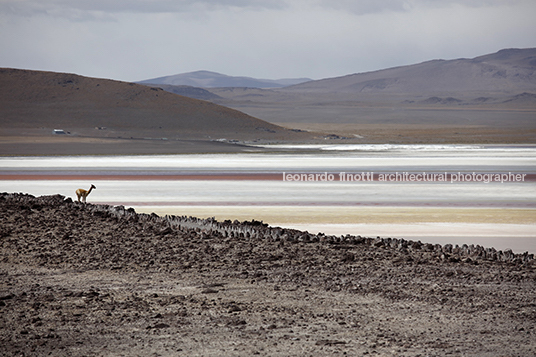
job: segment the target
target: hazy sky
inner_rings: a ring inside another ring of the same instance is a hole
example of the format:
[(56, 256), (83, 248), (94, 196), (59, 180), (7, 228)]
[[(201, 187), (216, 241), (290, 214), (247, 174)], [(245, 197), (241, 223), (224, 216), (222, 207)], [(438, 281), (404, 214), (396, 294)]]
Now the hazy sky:
[(75, 73), (86, 76), (133, 81), (199, 70), (208, 70), (230, 75), (273, 79), (293, 77), (326, 78), (437, 59), (470, 58), (508, 48), (536, 47), (536, 0), (200, 0), (0, 0), (0, 67), (7, 67)]

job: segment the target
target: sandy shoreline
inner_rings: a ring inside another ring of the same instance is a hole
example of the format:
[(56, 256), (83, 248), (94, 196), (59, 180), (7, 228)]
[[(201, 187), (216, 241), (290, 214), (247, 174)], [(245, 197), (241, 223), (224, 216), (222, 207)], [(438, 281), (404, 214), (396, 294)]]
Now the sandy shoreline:
[[(0, 156), (52, 156), (75, 155), (131, 155), (227, 153), (267, 152), (271, 149), (249, 146), (247, 141), (228, 142), (211, 139), (194, 140), (184, 139), (145, 138), (145, 134), (141, 132), (115, 133), (107, 133), (103, 136), (50, 135), (52, 129), (16, 128), (0, 128)], [(289, 141), (282, 140), (268, 141), (253, 141), (254, 145), (271, 143), (316, 144), (408, 144), (460, 144), (493, 145), (535, 145), (536, 131), (532, 124), (515, 127), (506, 126), (494, 127), (467, 125), (448, 126), (436, 124), (401, 124), (383, 123), (379, 124), (363, 123), (356, 124), (326, 123), (295, 123), (278, 123), (287, 128), (317, 132), (327, 135), (335, 134), (351, 138), (326, 141), (322, 136), (316, 139)]]

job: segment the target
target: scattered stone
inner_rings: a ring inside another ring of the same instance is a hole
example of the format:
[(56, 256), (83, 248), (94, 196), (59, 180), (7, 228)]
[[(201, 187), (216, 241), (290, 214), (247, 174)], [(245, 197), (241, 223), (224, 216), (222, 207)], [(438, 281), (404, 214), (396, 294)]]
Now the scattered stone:
[(209, 288), (202, 290), (201, 293), (204, 294), (214, 294), (219, 292), (220, 291), (210, 288)]
[(152, 326), (148, 326), (147, 329), (159, 329), (168, 328), (171, 326), (165, 323), (159, 323), (157, 324), (156, 324)]
[(320, 346), (326, 346), (343, 345), (347, 343), (347, 342), (335, 340), (318, 340), (315, 344), (315, 345)]
[(228, 311), (230, 313), (242, 311), (242, 309), (236, 305), (232, 305), (232, 307), (231, 305)]

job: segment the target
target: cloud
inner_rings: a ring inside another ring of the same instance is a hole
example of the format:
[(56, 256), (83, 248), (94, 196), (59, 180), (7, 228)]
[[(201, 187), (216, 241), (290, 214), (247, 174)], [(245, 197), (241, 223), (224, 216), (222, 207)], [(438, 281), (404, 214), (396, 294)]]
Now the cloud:
[(87, 12), (93, 12), (113, 14), (122, 13), (178, 13), (196, 11), (207, 11), (225, 8), (270, 9), (281, 9), (287, 7), (286, 0), (89, 0), (0, 0), (0, 13), (25, 16), (42, 15), (68, 16), (70, 14), (79, 14)]
[(326, 8), (329, 8), (341, 11), (348, 11), (360, 15), (390, 11), (406, 11), (409, 7), (408, 1), (396, 0), (383, 0), (385, 1), (369, 0), (354, 1), (352, 0), (320, 0), (319, 5)]
[(529, 2), (534, 0), (362, 0), (358, 1), (352, 0), (318, 0), (317, 4), (322, 7), (334, 9), (340, 11), (348, 11), (357, 15), (361, 15), (390, 12), (408, 12), (416, 9), (425, 8), (442, 8), (454, 5), (459, 5), (465, 7), (487, 7), (515, 5), (524, 2)]
[(458, 5), (465, 7), (475, 7), (508, 6), (534, 0), (358, 0), (218, 0), (79, 0), (0, 0), (0, 14), (8, 14), (22, 16), (48, 16), (68, 18), (72, 20), (94, 20), (111, 19), (121, 13), (140, 13), (144, 14), (159, 13), (202, 13), (232, 9), (241, 9), (257, 11), (268, 10), (287, 10), (291, 8), (307, 11), (314, 9), (323, 9), (349, 13), (355, 15), (362, 15), (395, 12), (408, 12), (422, 8), (434, 8)]
[(268, 0), (0, 0), (0, 66), (70, 72), (91, 76), (128, 80), (138, 80), (204, 69), (231, 75), (244, 75), (262, 78), (300, 77), (323, 78), (385, 68), (439, 58), (473, 57), (508, 47), (534, 47), (536, 1), (529, 0)]

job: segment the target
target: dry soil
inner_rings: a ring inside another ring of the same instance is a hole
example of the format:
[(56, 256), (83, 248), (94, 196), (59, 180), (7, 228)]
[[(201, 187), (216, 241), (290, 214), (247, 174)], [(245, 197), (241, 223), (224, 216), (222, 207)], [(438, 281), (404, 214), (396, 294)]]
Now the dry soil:
[(536, 265), (532, 254), (516, 255), (478, 247), (445, 247), (400, 240), (312, 236), (303, 232), (267, 228), (260, 222), (224, 222), (227, 229), (259, 229), (265, 235), (224, 234), (216, 230), (173, 226), (157, 215), (138, 214), (122, 207), (83, 205), (60, 196), (35, 197), (21, 194), (0, 194), (0, 355), (7, 356), (317, 356), (536, 356)]

